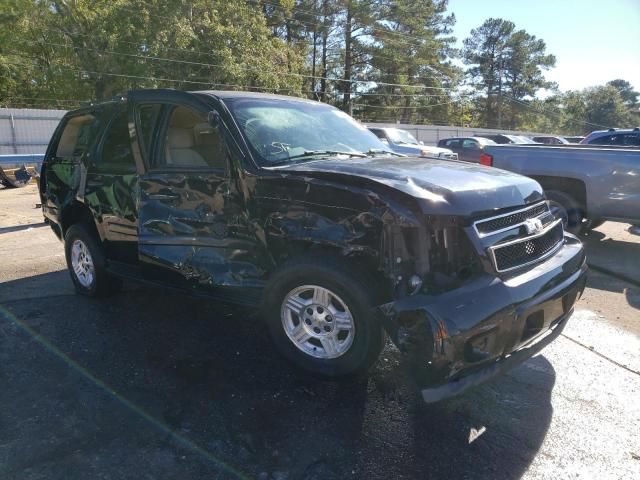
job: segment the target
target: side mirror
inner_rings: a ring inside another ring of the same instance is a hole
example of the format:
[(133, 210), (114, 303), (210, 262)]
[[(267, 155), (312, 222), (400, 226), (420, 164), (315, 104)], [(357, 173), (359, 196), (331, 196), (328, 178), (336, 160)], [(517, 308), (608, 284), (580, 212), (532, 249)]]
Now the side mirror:
[(216, 111), (210, 111), (208, 114), (208, 121), (210, 125), (216, 128), (219, 128), (223, 123), (219, 113)]
[(424, 145), (424, 142), (423, 141), (419, 141), (420, 146), (421, 145)]

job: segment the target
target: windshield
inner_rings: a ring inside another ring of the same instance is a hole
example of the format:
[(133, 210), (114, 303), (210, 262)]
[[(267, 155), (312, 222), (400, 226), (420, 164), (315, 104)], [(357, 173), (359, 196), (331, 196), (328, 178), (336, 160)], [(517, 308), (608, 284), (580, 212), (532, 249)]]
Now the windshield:
[(224, 100), (241, 130), (258, 162), (263, 166), (269, 166), (325, 156), (345, 155), (384, 151), (388, 153), (388, 147), (364, 126), (342, 111), (328, 105), (312, 102), (277, 99), (243, 98), (232, 98)]
[(419, 143), (417, 139), (409, 132), (405, 130), (393, 128), (390, 128), (386, 130), (389, 137), (393, 143), (398, 144), (405, 144), (418, 145)]

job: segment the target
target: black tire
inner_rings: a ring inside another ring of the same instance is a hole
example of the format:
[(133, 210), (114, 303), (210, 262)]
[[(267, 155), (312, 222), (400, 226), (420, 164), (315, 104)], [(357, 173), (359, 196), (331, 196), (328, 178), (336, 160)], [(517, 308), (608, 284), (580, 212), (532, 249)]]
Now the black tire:
[(578, 234), (582, 230), (584, 217), (583, 207), (569, 194), (563, 192), (552, 190), (546, 191), (546, 196), (549, 201), (551, 210), (557, 218), (562, 218), (565, 230), (573, 234)]
[[(106, 271), (105, 266), (105, 257), (99, 241), (89, 228), (83, 224), (75, 224), (68, 229), (65, 235), (65, 255), (68, 269), (77, 293), (87, 296), (94, 297), (106, 296), (120, 289), (122, 281), (109, 275)], [(75, 241), (81, 241), (86, 247), (91, 257), (94, 272), (92, 280), (89, 285), (84, 285), (78, 277), (72, 265), (72, 249)]]
[[(328, 256), (311, 256), (292, 260), (280, 267), (271, 277), (265, 289), (263, 299), (263, 313), (275, 345), (285, 357), (306, 371), (326, 377), (340, 377), (364, 372), (376, 361), (384, 345), (385, 336), (378, 317), (373, 308), (376, 303), (375, 286), (364, 280), (366, 276), (348, 268), (345, 263)], [(315, 285), (329, 290), (338, 296), (345, 303), (352, 315), (355, 331), (351, 345), (343, 354), (336, 358), (316, 358), (302, 351), (287, 335), (281, 316), (281, 308), (286, 297), (290, 292), (304, 285)]]
[(598, 219), (596, 220), (587, 220), (587, 221), (583, 223), (582, 233), (587, 233), (594, 229), (598, 228), (600, 226), (607, 221), (603, 219)]

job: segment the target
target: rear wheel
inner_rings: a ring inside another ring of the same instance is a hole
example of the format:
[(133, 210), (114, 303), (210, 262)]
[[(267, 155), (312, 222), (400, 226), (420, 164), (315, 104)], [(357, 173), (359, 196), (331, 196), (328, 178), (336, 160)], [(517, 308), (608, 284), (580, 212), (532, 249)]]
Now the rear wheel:
[(370, 288), (361, 277), (330, 258), (309, 257), (288, 262), (273, 275), (264, 293), (264, 311), (274, 343), (284, 356), (307, 371), (331, 377), (343, 376), (366, 370), (377, 358), (384, 345), (384, 336), (382, 328), (374, 311), (375, 299)]
[(84, 224), (75, 224), (68, 229), (65, 235), (65, 254), (68, 268), (77, 293), (88, 296), (100, 296), (108, 294), (118, 289), (121, 285), (121, 280), (110, 276), (106, 271), (104, 255), (98, 241)]
[(582, 233), (587, 233), (596, 228), (597, 228), (607, 221), (603, 219), (599, 219), (597, 220), (587, 220), (583, 225)]
[(584, 218), (583, 210), (579, 203), (569, 194), (558, 191), (550, 190), (545, 193), (549, 202), (550, 209), (554, 216), (562, 220), (565, 230), (573, 234), (577, 234), (581, 231)]

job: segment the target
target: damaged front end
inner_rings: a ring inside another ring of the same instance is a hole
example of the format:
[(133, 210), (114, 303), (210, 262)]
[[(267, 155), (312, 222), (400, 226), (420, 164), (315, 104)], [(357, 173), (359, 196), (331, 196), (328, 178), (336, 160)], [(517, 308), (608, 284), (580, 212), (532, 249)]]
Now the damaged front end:
[[(378, 307), (385, 328), (401, 352), (403, 366), (418, 385), (426, 402), (435, 402), (460, 393), (513, 367), (536, 353), (560, 334), (585, 286), (587, 270), (583, 247), (577, 238), (561, 232), (559, 240), (555, 229), (560, 228), (549, 218), (544, 225), (543, 233), (537, 236), (528, 234), (522, 225), (526, 214), (511, 214), (500, 222), (498, 234), (480, 235), (472, 222), (465, 223), (455, 218), (430, 218), (423, 232), (396, 232), (388, 246), (394, 253), (396, 288), (395, 300)], [(495, 250), (504, 256), (503, 247), (515, 258), (514, 245), (535, 260), (503, 274), (491, 253)], [(531, 216), (537, 216), (542, 209), (531, 208)], [(415, 276), (420, 278), (420, 287), (416, 288)]]

